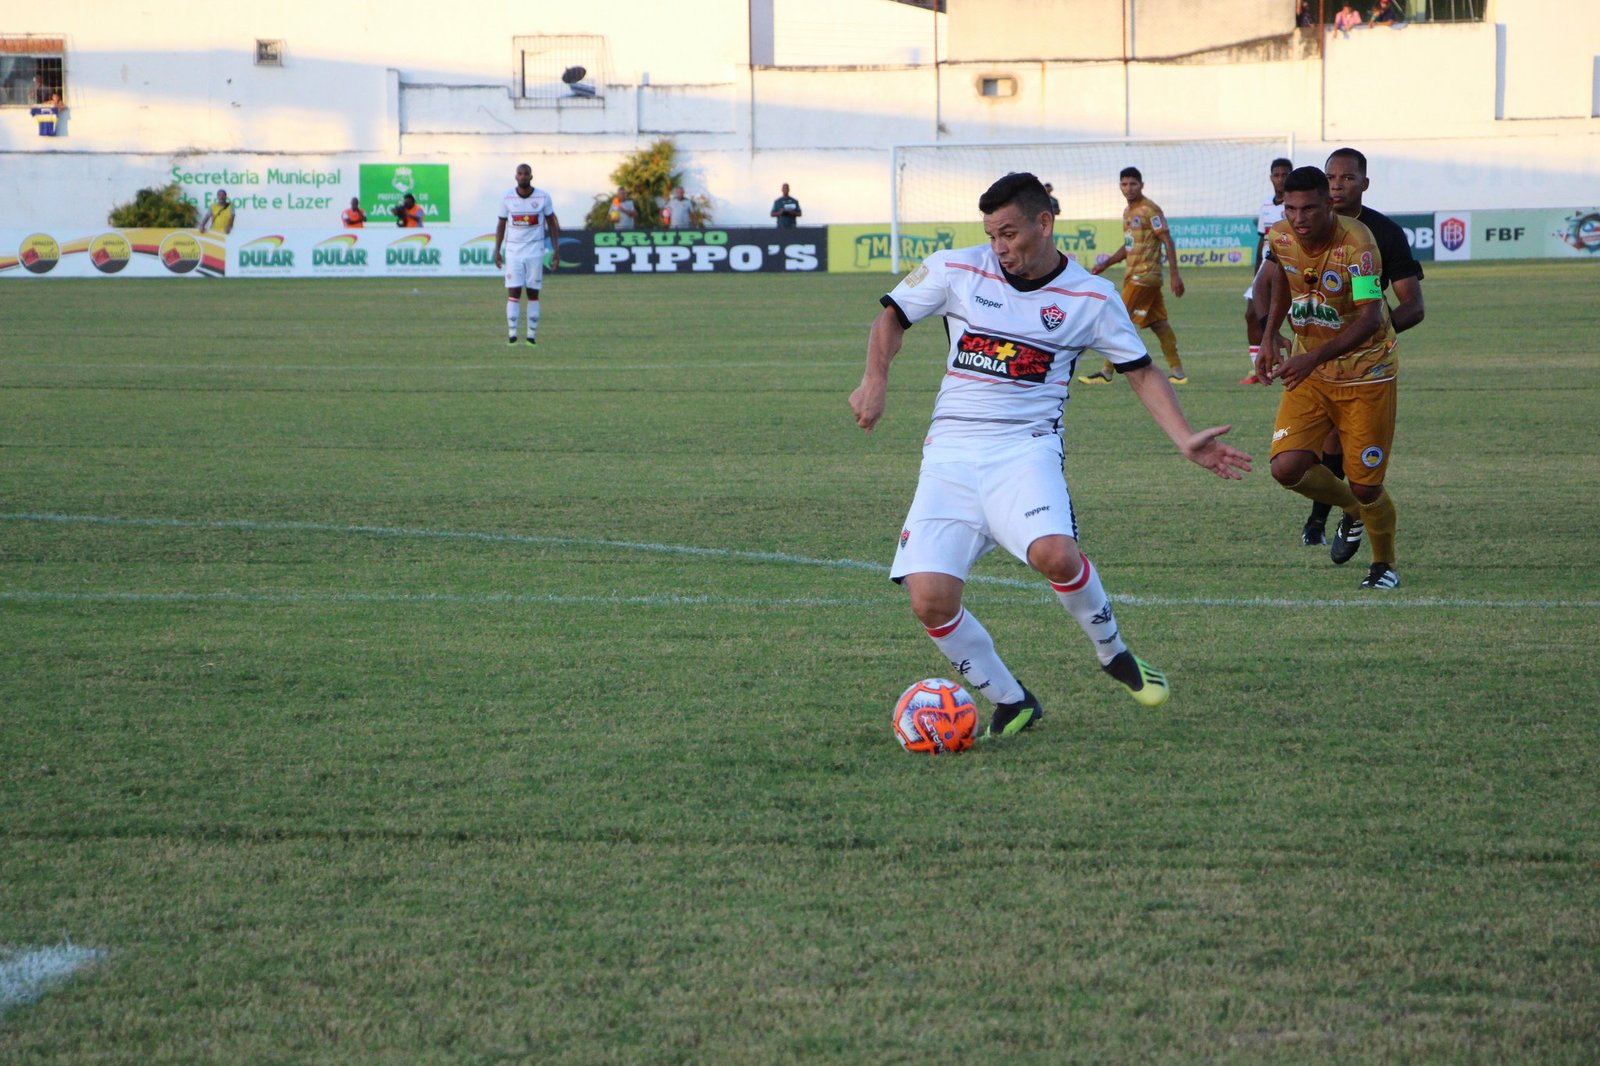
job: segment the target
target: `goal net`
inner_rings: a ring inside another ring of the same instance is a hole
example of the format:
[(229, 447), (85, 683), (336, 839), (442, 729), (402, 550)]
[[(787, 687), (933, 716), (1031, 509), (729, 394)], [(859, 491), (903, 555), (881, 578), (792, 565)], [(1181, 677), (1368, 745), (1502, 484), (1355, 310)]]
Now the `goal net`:
[(960, 143), (895, 145), (892, 149), (892, 270), (899, 272), (901, 226), (920, 223), (946, 224), (978, 221), (977, 199), (999, 176), (1024, 170), (1053, 185), (1064, 220), (1120, 219), (1126, 203), (1119, 190), (1119, 171), (1131, 165), (1142, 171), (1147, 194), (1171, 217), (1254, 217), (1271, 188), (1268, 177), (1272, 159), (1292, 156), (1293, 136), (1272, 137), (1211, 139), (1134, 139), (1064, 142), (967, 144)]

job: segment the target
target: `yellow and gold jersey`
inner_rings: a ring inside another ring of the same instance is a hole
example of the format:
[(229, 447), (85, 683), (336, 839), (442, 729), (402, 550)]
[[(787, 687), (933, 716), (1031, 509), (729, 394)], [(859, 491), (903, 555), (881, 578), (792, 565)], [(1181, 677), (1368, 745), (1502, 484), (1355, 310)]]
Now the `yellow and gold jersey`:
[(1395, 336), (1379, 282), (1384, 264), (1372, 233), (1360, 221), (1336, 215), (1336, 230), (1326, 247), (1314, 254), (1307, 252), (1286, 220), (1277, 222), (1266, 233), (1271, 256), (1281, 264), (1289, 281), (1291, 301), (1288, 319), (1294, 334), (1294, 353), (1299, 354), (1328, 342), (1357, 318), (1363, 306), (1376, 299), (1383, 306), (1380, 327), (1348, 354), (1318, 366), (1312, 376), (1331, 383), (1369, 383), (1396, 378)]
[(1128, 205), (1123, 212), (1125, 252), (1125, 282), (1145, 287), (1159, 287), (1162, 283), (1161, 269), (1162, 251), (1160, 235), (1166, 231), (1167, 223), (1161, 208), (1148, 198), (1141, 197), (1137, 202)]

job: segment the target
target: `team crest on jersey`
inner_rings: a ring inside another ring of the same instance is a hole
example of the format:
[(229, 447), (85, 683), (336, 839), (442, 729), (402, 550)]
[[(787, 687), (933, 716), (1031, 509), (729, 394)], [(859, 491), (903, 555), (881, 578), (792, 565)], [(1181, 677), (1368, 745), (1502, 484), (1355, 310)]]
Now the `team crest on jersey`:
[(1324, 272), (1321, 279), (1321, 283), (1324, 290), (1331, 294), (1337, 294), (1343, 287), (1343, 283), (1340, 275), (1337, 271), (1331, 270)]
[(908, 529), (903, 529), (899, 539), (898, 549), (904, 549), (909, 541), (910, 534)]
[(1360, 456), (1361, 461), (1366, 468), (1373, 469), (1381, 465), (1384, 460), (1384, 454), (1383, 449), (1377, 446), (1369, 446), (1362, 451)]
[(1139, 216), (1135, 215), (1130, 218), (1129, 222), (1132, 228), (1138, 229), (1143, 227), (1143, 221)]
[(1003, 337), (964, 331), (957, 343), (951, 366), (951, 370), (1014, 381), (1043, 382), (1053, 359), (1051, 354), (1028, 344)]
[(1047, 331), (1053, 331), (1063, 323), (1066, 317), (1065, 312), (1058, 306), (1053, 304), (1040, 311), (1040, 318)]

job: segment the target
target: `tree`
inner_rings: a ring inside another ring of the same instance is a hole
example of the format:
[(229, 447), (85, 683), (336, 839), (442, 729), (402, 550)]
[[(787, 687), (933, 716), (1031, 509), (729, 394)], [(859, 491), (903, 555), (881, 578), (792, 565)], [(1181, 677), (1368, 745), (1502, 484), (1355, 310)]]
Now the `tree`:
[[(615, 187), (626, 188), (634, 202), (636, 212), (635, 229), (661, 229), (659, 210), (674, 188), (682, 183), (682, 172), (675, 170), (676, 148), (671, 139), (663, 139), (627, 157), (610, 175), (614, 188), (597, 196), (585, 217), (585, 227), (592, 231), (613, 228), (610, 213)], [(697, 224), (703, 225), (710, 220), (710, 204), (704, 196), (695, 196)]]
[(132, 201), (113, 207), (108, 216), (109, 225), (120, 228), (170, 228), (175, 229), (196, 228), (200, 212), (195, 204), (186, 199), (181, 189), (174, 183), (164, 187), (154, 186), (139, 190)]

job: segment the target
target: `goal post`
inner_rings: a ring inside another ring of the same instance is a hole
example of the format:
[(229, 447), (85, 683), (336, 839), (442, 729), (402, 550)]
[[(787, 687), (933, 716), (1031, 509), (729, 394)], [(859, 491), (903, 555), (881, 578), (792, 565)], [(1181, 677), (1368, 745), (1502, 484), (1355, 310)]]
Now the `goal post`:
[(1010, 172), (1029, 171), (1052, 185), (1065, 219), (1120, 219), (1126, 203), (1119, 190), (1118, 173), (1130, 165), (1142, 172), (1148, 193), (1171, 218), (1255, 216), (1270, 187), (1268, 175), (1273, 158), (1293, 158), (1293, 134), (1276, 136), (1219, 138), (1132, 138), (1108, 140), (1023, 143), (976, 143), (956, 142), (901, 144), (891, 147), (891, 270), (900, 273), (901, 227), (912, 224), (977, 221), (977, 199), (998, 178)]

